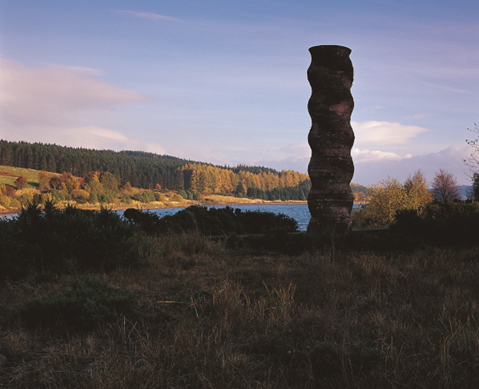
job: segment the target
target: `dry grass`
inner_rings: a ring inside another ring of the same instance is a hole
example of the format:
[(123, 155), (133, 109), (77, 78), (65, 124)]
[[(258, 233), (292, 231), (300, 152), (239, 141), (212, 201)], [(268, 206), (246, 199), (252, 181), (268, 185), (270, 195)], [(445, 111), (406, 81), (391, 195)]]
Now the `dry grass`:
[[(409, 253), (353, 253), (336, 250), (334, 262), (329, 253), (309, 253), (293, 256), (228, 251), (221, 243), (193, 234), (152, 239), (144, 245), (150, 249), (149, 265), (136, 270), (121, 269), (101, 276), (107, 283), (136, 292), (143, 307), (144, 317), (136, 323), (120, 316), (115, 323), (86, 334), (25, 329), (21, 323), (3, 321), (0, 336), (0, 352), (9, 358), (0, 369), (0, 384), (8, 388), (363, 388), (479, 388), (479, 251), (475, 249), (431, 249)], [(68, 277), (56, 276), (40, 283), (40, 277), (19, 283), (5, 282), (1, 289), (0, 312), (7, 313), (29, 297), (45, 295), (50, 290), (64, 286)]]

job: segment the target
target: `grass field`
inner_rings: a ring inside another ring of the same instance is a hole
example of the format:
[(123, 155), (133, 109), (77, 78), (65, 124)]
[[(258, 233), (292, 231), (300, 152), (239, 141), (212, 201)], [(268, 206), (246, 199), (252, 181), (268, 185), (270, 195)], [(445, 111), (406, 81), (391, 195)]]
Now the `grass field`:
[(39, 172), (38, 170), (30, 169), (18, 168), (6, 166), (0, 166), (0, 186), (7, 184), (15, 187), (14, 181), (19, 177), (23, 175), (27, 179), (28, 183), (28, 187), (35, 188), (39, 186), (38, 174)]
[(143, 313), (140, 319), (118, 316), (116, 321), (85, 333), (79, 333), (59, 324), (55, 329), (28, 327), (26, 323), (5, 321), (11, 312), (31, 297), (40, 298), (66, 287), (68, 280), (78, 278), (79, 274), (39, 274), (22, 281), (5, 281), (0, 287), (0, 346), (7, 360), (0, 368), (0, 385), (13, 388), (286, 388), (478, 388), (479, 381), (479, 249), (443, 248), (427, 248), (406, 252), (352, 252), (339, 247), (293, 255), (255, 251), (248, 249), (236, 250), (197, 234), (148, 238), (149, 260), (143, 267), (96, 274), (107, 284), (133, 292), (137, 297)]

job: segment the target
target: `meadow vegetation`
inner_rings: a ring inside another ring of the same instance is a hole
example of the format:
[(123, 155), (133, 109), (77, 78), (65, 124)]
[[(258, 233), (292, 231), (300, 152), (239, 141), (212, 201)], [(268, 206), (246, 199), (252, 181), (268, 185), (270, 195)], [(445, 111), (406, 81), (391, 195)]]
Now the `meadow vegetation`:
[[(233, 210), (210, 214), (199, 207), (168, 221), (178, 227), (163, 230), (160, 221), (148, 214), (141, 220), (134, 209), (126, 220), (106, 210), (96, 213), (70, 208), (63, 212), (49, 204), (44, 214), (34, 204), (23, 211), (17, 219), (2, 222), (0, 267), (13, 269), (11, 273), (2, 273), (0, 303), (0, 369), (0, 385), (15, 388), (319, 388), (476, 388), (479, 384), (479, 248), (476, 241), (436, 240), (416, 234), (424, 228), (423, 223), (437, 233), (449, 234), (458, 226), (452, 222), (458, 217), (477, 233), (477, 208), (453, 202), (431, 204), (429, 211), (401, 213), (390, 230), (353, 231), (345, 240), (334, 240), (329, 236), (313, 240), (295, 231), (289, 220), (270, 222), (272, 215), (254, 215), (255, 235), (241, 235), (242, 216)], [(224, 226), (215, 236), (208, 225)], [(48, 240), (48, 234), (56, 234), (55, 240)]]
[(54, 202), (59, 206), (64, 208), (70, 206), (97, 209), (101, 207), (118, 208), (136, 207), (141, 208), (145, 206), (164, 207), (193, 204), (202, 201), (202, 197), (198, 192), (188, 191), (174, 191), (164, 190), (158, 185), (153, 189), (141, 189), (133, 187), (128, 183), (121, 185), (113, 174), (106, 172), (91, 171), (83, 177), (76, 177), (69, 173), (58, 174), (30, 169), (16, 168), (5, 166), (0, 166), (0, 211), (19, 211), (21, 207), (25, 207), (34, 202), (43, 207), (48, 202)]

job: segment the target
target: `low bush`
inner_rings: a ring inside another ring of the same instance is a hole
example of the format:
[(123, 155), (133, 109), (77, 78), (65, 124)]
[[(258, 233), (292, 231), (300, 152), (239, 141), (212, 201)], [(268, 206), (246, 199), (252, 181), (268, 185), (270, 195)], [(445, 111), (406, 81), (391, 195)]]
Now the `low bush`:
[(402, 211), (397, 214), (395, 224), (391, 226), (391, 232), (421, 241), (427, 244), (439, 246), (458, 245), (466, 246), (477, 245), (479, 241), (477, 237), (477, 231), (479, 231), (479, 204), (453, 201), (447, 200), (448, 201), (436, 202), (426, 206), (422, 216), (418, 215), (416, 211)]
[(167, 215), (161, 218), (155, 214), (150, 212), (141, 211), (132, 208), (128, 209), (124, 212), (124, 217), (133, 225), (144, 232), (151, 233), (179, 233), (197, 231), (203, 234), (210, 235), (253, 234), (270, 234), (276, 231), (287, 232), (293, 232), (297, 231), (298, 227), (297, 221), (283, 214), (276, 214), (271, 212), (253, 211), (244, 212), (239, 209), (234, 209), (229, 207), (221, 208), (209, 208), (201, 206), (191, 206), (172, 215)]
[(179, 194), (174, 194), (176, 195), (173, 195), (171, 200), (175, 202), (182, 202), (184, 201), (184, 197)]
[(153, 193), (155, 201), (165, 201), (166, 198), (164, 194), (156, 192)]
[(8, 208), (10, 204), (12, 199), (8, 196), (3, 195), (1, 196), (0, 197), (0, 205)]
[(18, 217), (10, 220), (0, 220), (0, 267), (2, 271), (0, 277), (23, 277), (31, 271), (50, 271), (59, 272), (75, 270), (95, 270), (108, 271), (120, 266), (135, 266), (142, 262), (144, 257), (139, 250), (139, 241), (132, 227), (115, 212), (103, 209), (99, 212), (82, 210), (69, 206), (63, 211), (56, 209), (51, 202), (47, 202), (43, 214), (37, 204), (31, 204), (22, 210)]
[(221, 208), (210, 208), (199, 206), (191, 206), (172, 215), (167, 215), (162, 218), (158, 225), (159, 231), (164, 232), (184, 232), (196, 230), (204, 234), (211, 235), (252, 234), (263, 234), (271, 232), (278, 229), (287, 232), (292, 232), (297, 231), (298, 227), (297, 221), (283, 214), (276, 214), (271, 212), (253, 211), (244, 212), (239, 209), (234, 209), (229, 207)]
[(148, 191), (143, 191), (145, 192), (140, 192), (133, 195), (133, 199), (134, 199), (143, 203), (147, 203), (151, 201), (155, 201), (155, 197), (153, 193)]

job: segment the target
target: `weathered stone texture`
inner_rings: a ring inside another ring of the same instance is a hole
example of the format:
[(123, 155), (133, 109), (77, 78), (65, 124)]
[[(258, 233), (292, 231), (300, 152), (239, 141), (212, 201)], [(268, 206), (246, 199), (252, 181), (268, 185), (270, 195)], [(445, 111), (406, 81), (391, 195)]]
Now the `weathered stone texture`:
[(351, 149), (354, 142), (354, 135), (350, 122), (354, 104), (350, 90), (353, 80), (353, 67), (349, 56), (352, 51), (344, 46), (316, 46), (309, 49), (312, 57), (312, 61), (307, 73), (312, 89), (312, 94), (308, 104), (308, 110), (312, 120), (312, 124), (308, 139), (312, 151), (312, 155), (308, 168), (312, 186), (308, 199), (308, 206), (312, 217), (308, 227), (308, 232), (315, 235), (326, 233), (334, 233), (338, 235), (343, 235), (349, 231), (351, 224), (350, 216), (353, 203), (353, 196), (351, 191), (350, 184), (354, 171), (354, 167), (351, 155)]

